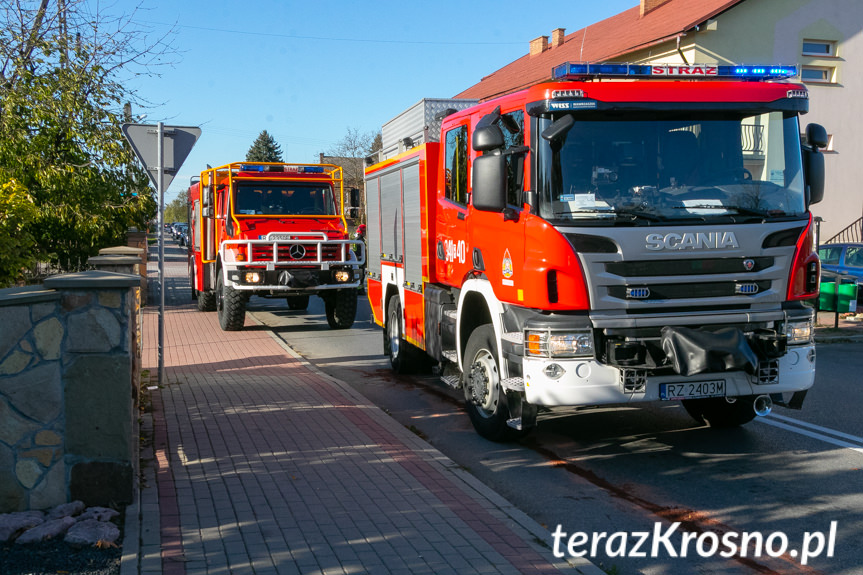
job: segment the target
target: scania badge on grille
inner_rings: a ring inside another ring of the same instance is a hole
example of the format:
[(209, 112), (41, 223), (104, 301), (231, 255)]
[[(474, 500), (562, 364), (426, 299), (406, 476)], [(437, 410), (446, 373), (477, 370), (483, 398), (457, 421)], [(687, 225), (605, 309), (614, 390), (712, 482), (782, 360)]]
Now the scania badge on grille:
[(755, 267), (755, 263), (753, 259), (747, 259), (743, 260), (743, 265), (746, 271), (751, 271)]

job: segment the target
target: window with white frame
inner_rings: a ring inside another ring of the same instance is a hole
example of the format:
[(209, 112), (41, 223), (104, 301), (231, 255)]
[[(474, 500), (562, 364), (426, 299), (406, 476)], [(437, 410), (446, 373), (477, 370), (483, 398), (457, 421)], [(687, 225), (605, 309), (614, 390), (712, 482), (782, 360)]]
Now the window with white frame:
[(802, 54), (806, 56), (825, 57), (835, 57), (836, 43), (832, 41), (818, 40), (804, 40), (802, 46)]
[(835, 68), (824, 66), (801, 66), (800, 77), (803, 82), (824, 83), (830, 83), (835, 82)]

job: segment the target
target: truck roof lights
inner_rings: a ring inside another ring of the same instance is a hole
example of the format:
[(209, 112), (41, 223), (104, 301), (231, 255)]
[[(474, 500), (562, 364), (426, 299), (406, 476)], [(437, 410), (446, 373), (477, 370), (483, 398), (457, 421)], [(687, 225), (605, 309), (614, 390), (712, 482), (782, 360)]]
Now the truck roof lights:
[(631, 78), (635, 79), (656, 78), (662, 79), (673, 78), (741, 79), (748, 80), (766, 80), (791, 78), (797, 76), (797, 66), (751, 66), (700, 64), (683, 65), (673, 64), (661, 64), (657, 65), (618, 63), (589, 63), (581, 62), (575, 63), (567, 62), (553, 68), (552, 73), (553, 80), (582, 80), (588, 78)]

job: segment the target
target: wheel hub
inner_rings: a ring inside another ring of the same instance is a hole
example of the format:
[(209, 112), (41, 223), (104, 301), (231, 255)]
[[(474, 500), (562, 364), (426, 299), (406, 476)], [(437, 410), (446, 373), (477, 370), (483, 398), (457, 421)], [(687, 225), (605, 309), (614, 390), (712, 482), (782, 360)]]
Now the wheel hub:
[(488, 415), (493, 414), (497, 408), (498, 386), (497, 366), (495, 364), (493, 356), (488, 351), (481, 351), (476, 357), (470, 367), (468, 382), (470, 398), (473, 403)]

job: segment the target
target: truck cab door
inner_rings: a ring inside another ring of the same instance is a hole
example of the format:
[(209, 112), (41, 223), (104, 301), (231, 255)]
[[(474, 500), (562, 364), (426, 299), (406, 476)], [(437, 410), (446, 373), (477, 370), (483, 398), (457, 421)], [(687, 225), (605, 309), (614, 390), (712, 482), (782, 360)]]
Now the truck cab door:
[[(472, 208), (469, 219), (471, 253), (470, 258), (492, 286), (498, 299), (506, 303), (520, 304), (524, 301), (526, 285), (523, 271), (525, 259), (525, 224), (527, 212), (524, 203), (525, 166), (528, 149), (525, 145), (524, 112), (518, 109), (500, 115), (494, 126), (476, 129), (473, 144), (479, 154), (473, 159), (474, 167), (471, 185)], [(493, 137), (484, 139), (482, 130), (494, 129), (497, 133)]]
[(472, 269), (472, 265), (467, 237), (469, 155), (469, 140), (468, 119), (464, 119), (462, 123), (445, 129), (442, 144), (442, 175), (440, 179), (437, 197), (435, 244), (436, 248), (435, 267), (436, 278), (443, 283), (455, 287), (460, 287), (467, 273)]

